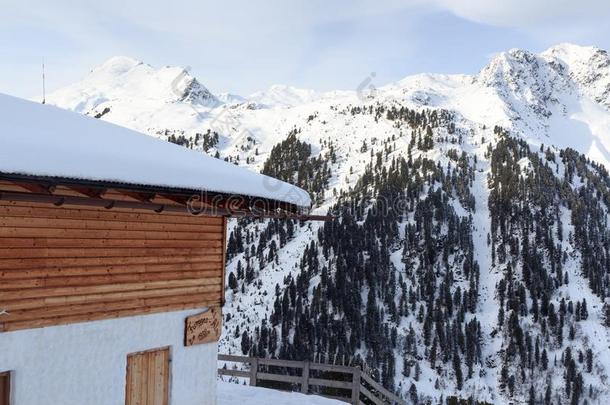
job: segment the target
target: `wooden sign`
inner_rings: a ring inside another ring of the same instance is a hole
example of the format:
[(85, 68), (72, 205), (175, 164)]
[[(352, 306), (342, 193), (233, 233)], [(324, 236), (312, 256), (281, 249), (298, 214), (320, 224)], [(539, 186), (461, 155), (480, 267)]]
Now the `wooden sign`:
[(185, 346), (189, 346), (208, 343), (218, 341), (221, 335), (222, 319), (222, 311), (220, 306), (214, 306), (209, 308), (207, 312), (189, 317), (186, 318), (185, 341)]

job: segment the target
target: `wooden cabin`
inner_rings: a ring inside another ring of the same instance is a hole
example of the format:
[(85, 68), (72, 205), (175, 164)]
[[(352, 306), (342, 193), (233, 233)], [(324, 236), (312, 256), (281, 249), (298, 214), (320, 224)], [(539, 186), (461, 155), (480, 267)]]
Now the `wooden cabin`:
[(0, 95), (0, 405), (113, 405), (216, 404), (217, 342), (221, 329), (224, 294), (224, 265), (227, 218), (233, 216), (315, 218), (303, 214), (311, 203), (306, 191), (208, 156), (110, 124), (48, 106)]

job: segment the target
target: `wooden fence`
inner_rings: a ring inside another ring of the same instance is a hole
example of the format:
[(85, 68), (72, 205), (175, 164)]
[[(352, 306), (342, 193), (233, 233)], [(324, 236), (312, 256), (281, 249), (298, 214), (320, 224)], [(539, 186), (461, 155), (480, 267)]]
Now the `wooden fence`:
[(218, 375), (244, 378), (249, 379), (250, 386), (265, 385), (276, 383), (288, 385), (290, 390), (297, 390), (305, 394), (313, 393), (352, 404), (359, 405), (373, 404), (378, 405), (407, 405), (406, 401), (387, 390), (359, 368), (354, 367), (298, 361), (258, 358), (220, 354), (218, 360), (233, 363), (250, 364), (250, 370), (243, 370), (230, 368), (226, 365), (218, 370)]

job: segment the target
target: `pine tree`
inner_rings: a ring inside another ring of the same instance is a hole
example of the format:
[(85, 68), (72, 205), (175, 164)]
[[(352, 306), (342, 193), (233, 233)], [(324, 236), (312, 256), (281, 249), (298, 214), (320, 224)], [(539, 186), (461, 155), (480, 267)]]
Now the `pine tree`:
[(413, 404), (417, 404), (418, 402), (418, 397), (417, 386), (416, 388), (415, 384), (411, 384), (411, 385), (409, 389), (409, 397), (411, 401)]
[(229, 275), (228, 280), (228, 285), (231, 290), (236, 291), (238, 287), (237, 280), (237, 279), (234, 273), (232, 271)]
[(463, 385), (463, 377), (460, 363), (460, 359), (456, 349), (455, 348), (453, 355), (453, 366), (455, 374), (456, 381), (456, 385), (458, 390), (461, 390)]
[(244, 330), (241, 340), (241, 346), (242, 354), (244, 355), (248, 355), (251, 346), (250, 341), (248, 334), (246, 330)]

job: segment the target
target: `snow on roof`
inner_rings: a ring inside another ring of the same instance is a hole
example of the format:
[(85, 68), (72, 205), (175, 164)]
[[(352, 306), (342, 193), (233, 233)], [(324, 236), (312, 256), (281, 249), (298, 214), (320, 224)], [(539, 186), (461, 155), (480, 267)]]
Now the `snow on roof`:
[(302, 207), (308, 207), (312, 204), (309, 194), (300, 188), (267, 176), (255, 173), (222, 160), (115, 125), (54, 107), (0, 94), (0, 173), (64, 178), (95, 181), (125, 183), (133, 185), (163, 187), (244, 195), (287, 202)]

